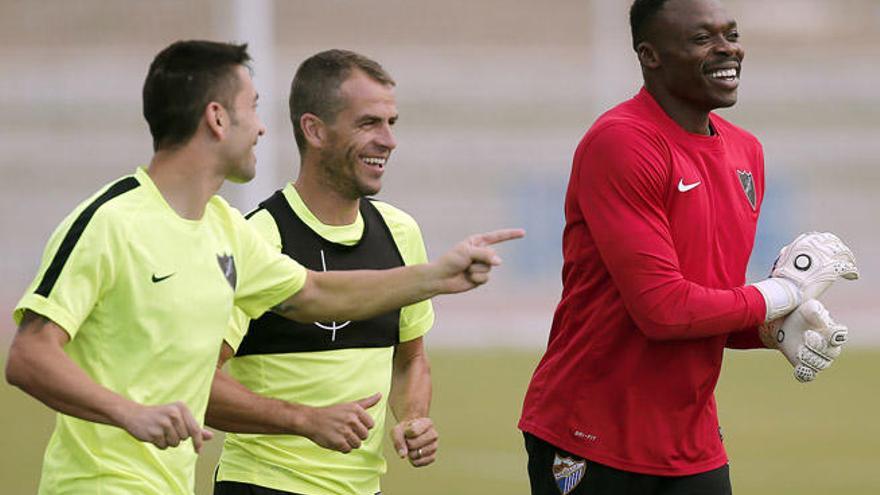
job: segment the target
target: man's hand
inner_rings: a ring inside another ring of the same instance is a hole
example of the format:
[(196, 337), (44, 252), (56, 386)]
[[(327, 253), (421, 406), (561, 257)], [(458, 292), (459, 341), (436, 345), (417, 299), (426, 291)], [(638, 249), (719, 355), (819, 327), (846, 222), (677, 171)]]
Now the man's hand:
[(442, 293), (457, 293), (467, 291), (485, 283), (489, 280), (489, 274), (491, 267), (500, 265), (501, 259), (490, 246), (501, 242), (524, 237), (525, 233), (523, 229), (504, 229), (487, 233), (474, 235), (458, 244), (440, 258), (432, 263), (442, 282)]
[(395, 449), (401, 458), (407, 458), (412, 466), (417, 467), (427, 466), (435, 461), (438, 448), (438, 434), (431, 419), (426, 417), (422, 417), (405, 421), (397, 424), (390, 433)]
[(337, 404), (325, 407), (309, 408), (307, 416), (302, 427), (303, 435), (318, 445), (322, 447), (344, 453), (348, 453), (360, 447), (362, 443), (369, 435), (369, 430), (374, 427), (374, 419), (365, 411), (380, 402), (381, 396), (380, 392), (369, 397), (348, 403)]
[(802, 292), (805, 300), (819, 298), (838, 277), (851, 281), (859, 278), (853, 251), (836, 236), (830, 233), (808, 232), (799, 236), (790, 244), (783, 247), (771, 271), (771, 277), (791, 280)]
[(847, 327), (835, 322), (821, 303), (813, 299), (804, 303), (788, 316), (760, 326), (761, 339), (767, 347), (780, 350), (794, 367), (794, 377), (801, 382), (808, 382), (814, 380), (817, 373), (829, 367), (840, 354), (848, 335)]
[(119, 424), (130, 434), (141, 441), (148, 442), (163, 450), (169, 447), (177, 447), (180, 443), (188, 438), (192, 438), (194, 450), (199, 453), (204, 441), (210, 440), (213, 436), (213, 432), (201, 428), (188, 409), (182, 402), (153, 406), (146, 406), (131, 402), (131, 407), (123, 415)]

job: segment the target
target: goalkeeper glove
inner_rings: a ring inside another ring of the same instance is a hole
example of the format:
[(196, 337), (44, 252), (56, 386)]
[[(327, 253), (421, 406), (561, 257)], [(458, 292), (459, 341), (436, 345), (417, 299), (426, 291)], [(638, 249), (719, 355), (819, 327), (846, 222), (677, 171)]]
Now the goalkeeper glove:
[(853, 281), (859, 277), (853, 253), (838, 237), (830, 233), (808, 232), (799, 236), (790, 244), (782, 248), (771, 271), (771, 278), (752, 284), (763, 294), (767, 309), (765, 324), (792, 312), (803, 300), (818, 298), (838, 277)]
[[(833, 321), (820, 303), (811, 300), (800, 306), (798, 310), (783, 319), (766, 322), (760, 333), (765, 346), (779, 349), (795, 368), (795, 377), (802, 382), (813, 381), (817, 372), (829, 366), (840, 353), (840, 346), (846, 341), (847, 329)], [(859, 275), (852, 250), (832, 233), (808, 232), (799, 236), (790, 244), (782, 248), (771, 272), (771, 280), (784, 280), (794, 283), (806, 299), (818, 298), (839, 278), (855, 280)], [(825, 333), (817, 333), (812, 326), (824, 329)]]
[(802, 292), (805, 299), (814, 299), (820, 297), (837, 278), (849, 280), (858, 279), (859, 274), (852, 251), (836, 236), (830, 233), (808, 232), (799, 236), (790, 244), (782, 248), (778, 257), (771, 271), (771, 277), (793, 281)]
[(767, 347), (780, 350), (794, 368), (794, 377), (801, 382), (808, 382), (814, 380), (818, 372), (828, 368), (841, 353), (842, 345), (847, 341), (848, 333), (847, 327), (835, 322), (821, 303), (811, 298), (786, 317), (760, 326), (760, 337)]

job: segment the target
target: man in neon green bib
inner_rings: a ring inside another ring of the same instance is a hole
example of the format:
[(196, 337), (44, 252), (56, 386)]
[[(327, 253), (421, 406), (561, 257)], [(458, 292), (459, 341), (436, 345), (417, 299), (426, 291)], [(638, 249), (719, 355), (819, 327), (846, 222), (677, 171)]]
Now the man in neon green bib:
[(305, 322), (370, 318), (439, 294), (465, 291), (487, 281), (489, 269), (499, 261), (489, 244), (523, 235), (521, 231), (509, 230), (474, 236), (432, 263), (387, 270), (368, 270), (324, 273), (311, 271), (271, 248), (237, 211), (215, 194), (225, 180), (244, 182), (255, 176), (254, 146), (265, 130), (256, 113), (257, 96), (248, 68), (247, 46), (190, 40), (173, 44), (157, 55), (148, 72), (143, 91), (144, 113), (152, 134), (155, 152), (149, 166), (106, 186), (75, 209), (56, 230), (48, 243), (38, 274), (13, 312), (19, 327), (8, 356), (6, 379), (60, 413), (45, 455), (39, 493), (44, 494), (188, 494), (193, 492), (196, 453), (211, 434), (202, 428), (217, 356), (234, 307), (255, 319), (271, 308), (282, 316)]
[[(388, 405), (398, 420), (391, 433), (395, 449), (415, 467), (433, 463), (437, 448), (437, 433), (428, 415), (431, 396), (431, 379), (422, 337), (433, 325), (434, 313), (428, 300), (368, 320), (324, 322), (304, 325), (269, 314), (252, 321), (240, 311), (227, 337), (221, 362), (231, 357), (229, 374), (259, 396), (220, 374), (214, 383), (207, 415), (208, 425), (239, 433), (227, 435), (217, 472), (214, 495), (285, 494), (317, 495), (334, 494), (372, 494), (380, 491), (380, 476), (387, 470), (381, 447)], [(385, 268), (426, 262), (426, 252), (418, 225), (408, 214), (386, 203), (366, 198), (380, 191), (383, 173), (396, 143), (392, 129), (398, 117), (392, 77), (376, 62), (351, 51), (329, 50), (310, 57), (299, 66), (291, 86), (290, 112), (301, 160), (298, 178), (262, 204), (248, 219), (275, 248), (311, 269)], [(321, 431), (343, 431), (334, 437), (312, 434), (287, 421), (290, 410), (302, 410), (329, 424)], [(342, 407), (352, 421), (337, 418)]]

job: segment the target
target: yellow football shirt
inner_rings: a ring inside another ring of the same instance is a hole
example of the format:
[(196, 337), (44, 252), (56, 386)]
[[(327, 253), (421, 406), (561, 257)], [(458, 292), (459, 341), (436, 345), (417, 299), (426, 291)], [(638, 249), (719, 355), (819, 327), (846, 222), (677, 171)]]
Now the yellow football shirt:
[[(183, 220), (166, 202), (143, 168), (103, 189), (75, 209), (52, 234), (36, 278), (15, 309), (14, 318), (18, 324), (27, 309), (53, 320), (71, 336), (64, 350), (94, 381), (138, 403), (153, 405), (183, 401), (200, 424), (203, 420), (219, 351), (234, 305), (254, 318), (300, 289), (305, 281), (305, 268), (272, 250), (238, 212), (216, 195), (209, 202), (202, 220)], [(45, 455), (40, 486), (41, 494), (193, 494), (195, 457), (190, 440), (164, 451), (137, 440), (122, 429), (59, 414)]]
[[(353, 348), (327, 351), (247, 355), (230, 360), (229, 373), (255, 393), (317, 407), (352, 401), (382, 392), (382, 401), (368, 410), (376, 424), (360, 448), (345, 454), (321, 448), (303, 436), (282, 435), (227, 434), (217, 473), (217, 480), (243, 482), (306, 495), (373, 494), (380, 490), (380, 477), (387, 469), (381, 450), (392, 371), (394, 347), (378, 348)], [(414, 219), (402, 211), (386, 203), (375, 201), (374, 205), (382, 216), (406, 265), (427, 262), (427, 257), (420, 230)], [(292, 185), (287, 185), (282, 191), (295, 213), (310, 228), (325, 239), (339, 244), (354, 245), (360, 240), (364, 229), (364, 220), (359, 214), (354, 224), (343, 226), (325, 226), (308, 209)], [(400, 309), (399, 339), (404, 342), (423, 336), (433, 324), (434, 314), (430, 301), (423, 301)], [(277, 251), (281, 252), (281, 237), (273, 218), (266, 210), (260, 210), (249, 220)], [(236, 350), (247, 330), (250, 319), (238, 312), (225, 339)]]

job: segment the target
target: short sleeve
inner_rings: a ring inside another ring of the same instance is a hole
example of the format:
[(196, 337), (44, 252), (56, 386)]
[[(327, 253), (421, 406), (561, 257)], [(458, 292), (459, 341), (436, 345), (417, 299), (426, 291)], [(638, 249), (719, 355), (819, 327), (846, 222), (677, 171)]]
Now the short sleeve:
[(240, 275), (235, 292), (235, 303), (249, 318), (256, 318), (262, 315), (265, 311), (283, 301), (300, 290), (306, 282), (307, 271), (303, 266), (280, 252), (278, 248), (272, 246), (255, 227), (236, 212), (234, 221), (239, 243), (238, 257), (241, 261), (238, 271)]
[(46, 246), (37, 275), (15, 308), (13, 316), (16, 324), (20, 324), (26, 310), (39, 314), (49, 319), (65, 330), (73, 340), (82, 324), (90, 314), (105, 288), (109, 286), (112, 278), (112, 249), (114, 224), (111, 215), (106, 215), (99, 211), (90, 213), (88, 204), (84, 204), (68, 216), (55, 230)]
[(230, 319), (224, 339), (227, 344), (236, 352), (247, 333), (251, 320), (246, 313), (237, 307), (234, 307)]
[[(281, 250), (281, 241), (280, 234), (274, 221), (270, 214), (265, 210), (258, 210), (249, 217), (248, 222), (267, 243), (280, 253)], [(224, 340), (236, 351), (243, 340), (248, 330), (251, 320), (249, 316), (237, 306), (234, 305)]]

